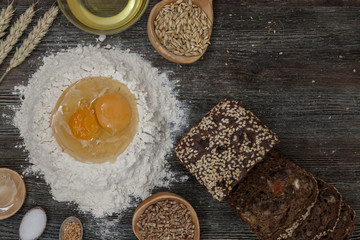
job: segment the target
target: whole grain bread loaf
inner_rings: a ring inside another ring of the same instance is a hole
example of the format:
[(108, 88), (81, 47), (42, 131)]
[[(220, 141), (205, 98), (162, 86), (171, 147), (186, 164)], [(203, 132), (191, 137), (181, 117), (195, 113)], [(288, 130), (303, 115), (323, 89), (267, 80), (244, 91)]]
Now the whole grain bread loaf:
[(322, 237), (321, 240), (347, 240), (351, 239), (352, 233), (353, 235), (355, 220), (355, 212), (349, 205), (342, 201), (341, 206), (340, 216), (335, 228), (334, 231), (325, 236)]
[(212, 195), (216, 200), (222, 200), (227, 197), (232, 189), (247, 173), (255, 164), (263, 160), (265, 155), (273, 146), (279, 142), (277, 136), (268, 128), (251, 112), (245, 109), (239, 101), (228, 100), (224, 100), (219, 103), (196, 125), (180, 140), (175, 150), (178, 157), (185, 166), (195, 177)]
[(258, 163), (236, 187), (232, 191), (227, 201), (231, 207), (260, 240), (264, 239), (268, 240), (279, 239), (290, 235), (293, 231), (309, 214), (316, 201), (318, 193), (318, 189), (316, 179), (311, 175), (275, 151), (270, 151), (266, 156), (264, 161)]
[(292, 240), (312, 240), (319, 239), (323, 236), (333, 231), (338, 221), (341, 207), (341, 195), (334, 187), (327, 183), (319, 179), (317, 179), (318, 188), (319, 192), (317, 200), (308, 217), (296, 228), (291, 236), (285, 239)]

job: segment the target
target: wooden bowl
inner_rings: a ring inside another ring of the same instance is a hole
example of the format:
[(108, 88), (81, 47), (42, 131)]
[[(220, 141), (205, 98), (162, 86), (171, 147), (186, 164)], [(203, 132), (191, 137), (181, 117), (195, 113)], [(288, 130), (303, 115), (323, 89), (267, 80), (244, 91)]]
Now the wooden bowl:
[(3, 208), (0, 205), (0, 220), (2, 220), (10, 217), (14, 215), (22, 206), (24, 202), (26, 194), (26, 189), (25, 184), (21, 176), (16, 172), (10, 169), (6, 168), (0, 168), (0, 183), (2, 180), (2, 178), (6, 178), (11, 180), (14, 184), (16, 187), (17, 192), (14, 198), (15, 198), (13, 202), (9, 207)]
[(65, 238), (65, 227), (67, 223), (72, 222), (76, 222), (80, 225), (81, 231), (81, 237), (80, 239), (84, 238), (83, 237), (83, 227), (81, 222), (77, 217), (71, 216), (67, 218), (63, 221), (63, 222), (60, 228), (59, 236), (59, 240), (64, 240)]
[(200, 238), (200, 230), (199, 221), (196, 213), (190, 203), (183, 198), (175, 194), (168, 192), (161, 192), (153, 195), (144, 200), (136, 209), (134, 213), (132, 221), (132, 225), (133, 231), (137, 238), (140, 240), (142, 239), (139, 233), (139, 229), (137, 225), (136, 224), (139, 218), (144, 211), (151, 205), (159, 201), (166, 200), (171, 200), (176, 201), (185, 205), (188, 210), (190, 211), (195, 228), (194, 240), (199, 240)]
[[(201, 55), (189, 57), (185, 56), (179, 56), (172, 53), (165, 48), (160, 42), (155, 32), (154, 22), (160, 10), (166, 5), (172, 2), (176, 2), (178, 0), (163, 0), (154, 6), (149, 16), (147, 26), (147, 30), (149, 39), (154, 48), (159, 52), (159, 54), (168, 60), (177, 63), (184, 64), (188, 64), (192, 63), (196, 61), (202, 57), (206, 50), (206, 48)], [(200, 7), (205, 13), (211, 22), (211, 26), (209, 32), (209, 39), (210, 39), (213, 26), (213, 3), (212, 5), (213, 0), (192, 0), (192, 2)]]

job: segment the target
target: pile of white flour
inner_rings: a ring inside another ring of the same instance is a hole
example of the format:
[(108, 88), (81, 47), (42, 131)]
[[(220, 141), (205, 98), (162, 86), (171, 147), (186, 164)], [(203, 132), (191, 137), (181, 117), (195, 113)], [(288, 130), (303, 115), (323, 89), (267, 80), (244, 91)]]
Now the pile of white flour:
[[(16, 88), (23, 96), (22, 106), (15, 114), (14, 123), (19, 128), (29, 154), (29, 160), (33, 165), (30, 169), (36, 173), (43, 174), (46, 181), (50, 186), (54, 199), (60, 201), (75, 201), (82, 211), (89, 211), (96, 217), (101, 217), (116, 212), (120, 212), (135, 204), (134, 198), (146, 198), (155, 186), (166, 186), (173, 176), (165, 167), (165, 157), (172, 148), (173, 133), (179, 130), (183, 115), (179, 108), (179, 104), (173, 94), (173, 87), (165, 74), (161, 74), (147, 62), (135, 54), (113, 49), (109, 50), (93, 47), (80, 47), (43, 58), (43, 64), (31, 78), (27, 86), (20, 86)], [(120, 155), (115, 163), (93, 164), (80, 163), (61, 150), (54, 137), (50, 125), (51, 113), (59, 97), (66, 88), (76, 81), (88, 76), (99, 76), (110, 77), (127, 85), (131, 92), (136, 96), (139, 118), (137, 133), (125, 152)]]

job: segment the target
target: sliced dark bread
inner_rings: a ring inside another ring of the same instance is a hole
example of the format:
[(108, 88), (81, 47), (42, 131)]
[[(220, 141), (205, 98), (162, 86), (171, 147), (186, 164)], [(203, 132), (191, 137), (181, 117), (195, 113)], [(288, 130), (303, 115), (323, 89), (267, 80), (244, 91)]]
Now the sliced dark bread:
[(286, 239), (291, 240), (312, 240), (319, 239), (323, 236), (333, 231), (338, 221), (341, 207), (341, 195), (334, 187), (327, 183), (317, 178), (318, 189), (319, 193), (318, 194), (317, 200), (309, 215), (294, 231), (291, 237), (287, 237)]
[(318, 189), (316, 179), (311, 175), (275, 151), (270, 151), (266, 156), (265, 160), (257, 164), (247, 175), (234, 189), (227, 200), (228, 203), (237, 214), (254, 233), (260, 240), (265, 239), (267, 240), (280, 239), (281, 236), (285, 237), (291, 234), (296, 227), (308, 216), (317, 199)]
[(344, 202), (341, 203), (341, 208), (339, 220), (336, 225), (334, 231), (325, 236), (322, 237), (321, 240), (347, 240), (351, 239), (352, 233), (353, 235), (355, 220), (355, 212), (349, 205)]
[(268, 128), (251, 112), (245, 109), (239, 101), (228, 100), (224, 100), (219, 103), (196, 125), (180, 140), (175, 150), (178, 157), (185, 166), (195, 177), (212, 195), (216, 200), (222, 200), (227, 197), (232, 189), (247, 173), (256, 163), (262, 161), (267, 152), (279, 141), (276, 135)]

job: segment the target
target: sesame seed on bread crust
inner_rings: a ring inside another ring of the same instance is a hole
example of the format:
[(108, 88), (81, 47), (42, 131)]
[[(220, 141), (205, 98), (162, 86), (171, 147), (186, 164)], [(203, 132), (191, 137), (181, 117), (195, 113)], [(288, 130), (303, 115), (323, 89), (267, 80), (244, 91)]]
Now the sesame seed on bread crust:
[(309, 215), (293, 232), (290, 236), (285, 239), (292, 240), (314, 240), (319, 239), (323, 236), (333, 231), (339, 219), (340, 212), (341, 206), (341, 196), (337, 189), (329, 184), (317, 178), (318, 189), (319, 191), (318, 195), (317, 200)]
[(321, 238), (321, 240), (350, 240), (354, 230), (355, 220), (355, 212), (349, 205), (342, 201), (341, 205), (341, 209), (339, 219), (333, 232), (329, 233)]
[(175, 150), (178, 158), (203, 186), (212, 194), (213, 198), (220, 200), (225, 199), (236, 184), (245, 177), (248, 171), (256, 164), (262, 161), (267, 152), (271, 150), (279, 141), (276, 135), (268, 128), (251, 112), (245, 109), (239, 101), (229, 100), (225, 99), (219, 103), (196, 125), (180, 140)]
[(257, 164), (238, 185), (234, 188), (229, 197), (226, 201), (234, 211), (254, 233), (260, 240), (273, 240), (287, 238), (301, 223), (308, 216), (316, 201), (318, 193), (318, 188), (316, 179), (309, 173), (302, 169), (286, 158), (272, 149), (266, 156), (264, 161)]

